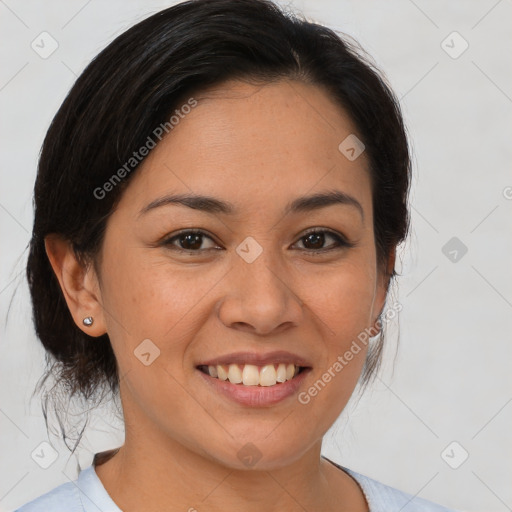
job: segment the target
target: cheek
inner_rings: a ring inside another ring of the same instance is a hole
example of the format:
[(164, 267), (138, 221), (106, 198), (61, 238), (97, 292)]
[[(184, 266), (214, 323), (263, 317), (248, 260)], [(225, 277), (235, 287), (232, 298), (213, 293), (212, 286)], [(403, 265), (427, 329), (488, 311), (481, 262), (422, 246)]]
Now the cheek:
[(323, 355), (318, 373), (318, 385), (308, 393), (311, 397), (315, 396), (316, 406), (329, 409), (333, 407), (331, 420), (336, 417), (350, 396), (360, 375), (367, 352), (367, 338), (365, 334), (371, 325), (375, 288), (375, 276), (371, 265), (349, 264), (335, 272), (330, 271), (323, 280), (316, 275), (316, 287), (309, 286), (304, 289), (304, 301), (311, 310), (313, 320), (322, 331), (323, 345)]
[(323, 346), (321, 362), (315, 372), (315, 377), (298, 397), (298, 401), (304, 409), (306, 422), (325, 433), (339, 416), (350, 399), (361, 373), (367, 353), (367, 345), (360, 335), (370, 326), (369, 320), (373, 302), (373, 287), (367, 282), (361, 279), (361, 274), (355, 271), (349, 274), (344, 274), (332, 279), (322, 292), (309, 296), (311, 307), (315, 316), (320, 320), (317, 325), (323, 325)]
[(375, 272), (371, 264), (363, 265), (356, 260), (354, 263), (346, 262), (337, 269), (328, 269), (323, 274), (318, 273), (307, 281), (303, 288), (301, 298), (323, 324), (323, 329), (326, 334), (325, 339), (329, 346), (341, 349), (362, 331), (370, 326), (375, 295)]
[(126, 252), (122, 257), (115, 258), (115, 254), (105, 266), (105, 288), (109, 292), (104, 298), (105, 313), (111, 316), (111, 322), (114, 333), (121, 327), (125, 330), (123, 337), (128, 334), (130, 338), (150, 337), (161, 338), (172, 331), (175, 325), (191, 313), (215, 282), (215, 276), (202, 274), (199, 280), (197, 268), (180, 268), (171, 264), (163, 258), (150, 257), (143, 249)]
[(109, 336), (122, 375), (129, 373), (132, 381), (136, 382), (140, 379), (141, 385), (130, 392), (140, 397), (152, 397), (154, 390), (167, 387), (180, 389), (173, 377), (180, 383), (184, 378), (182, 366), (191, 340), (195, 339), (198, 332), (207, 321), (210, 314), (208, 296), (226, 273), (224, 269), (199, 272), (199, 268), (170, 265), (167, 258), (149, 256), (146, 250), (127, 250), (123, 256), (113, 257), (104, 265), (105, 289), (109, 291), (104, 301)]

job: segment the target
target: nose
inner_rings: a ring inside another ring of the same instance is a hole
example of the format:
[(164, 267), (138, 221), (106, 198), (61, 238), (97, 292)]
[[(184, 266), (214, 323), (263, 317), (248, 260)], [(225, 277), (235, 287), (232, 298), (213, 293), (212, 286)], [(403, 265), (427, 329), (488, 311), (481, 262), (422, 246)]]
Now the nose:
[(234, 267), (228, 275), (226, 281), (226, 292), (223, 297), (218, 308), (218, 315), (223, 324), (230, 328), (262, 336), (280, 332), (288, 328), (300, 325), (303, 318), (303, 302), (297, 294), (293, 283), (288, 272), (264, 251), (254, 262), (250, 263), (241, 258), (235, 258)]

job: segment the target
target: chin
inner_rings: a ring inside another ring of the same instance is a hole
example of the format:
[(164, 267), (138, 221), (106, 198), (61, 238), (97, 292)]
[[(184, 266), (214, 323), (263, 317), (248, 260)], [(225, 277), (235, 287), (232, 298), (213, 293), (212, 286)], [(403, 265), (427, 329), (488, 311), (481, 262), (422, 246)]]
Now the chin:
[(282, 442), (259, 440), (235, 443), (232, 450), (229, 449), (229, 445), (223, 445), (227, 448), (220, 453), (208, 451), (208, 457), (214, 462), (232, 470), (263, 471), (270, 471), (282, 469), (294, 463), (307, 451), (307, 447), (303, 446), (296, 446)]

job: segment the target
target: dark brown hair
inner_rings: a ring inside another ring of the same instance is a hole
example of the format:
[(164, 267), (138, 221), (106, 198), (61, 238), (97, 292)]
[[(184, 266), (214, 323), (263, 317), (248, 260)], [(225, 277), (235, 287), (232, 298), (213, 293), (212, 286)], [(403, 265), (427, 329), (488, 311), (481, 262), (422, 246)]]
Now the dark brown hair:
[[(59, 233), (71, 243), (76, 255), (83, 264), (96, 266), (107, 220), (119, 201), (136, 168), (100, 200), (93, 192), (111, 178), (147, 140), (156, 127), (168, 121), (169, 116), (190, 93), (233, 78), (264, 83), (290, 78), (321, 86), (345, 110), (357, 128), (370, 163), (376, 251), (379, 267), (385, 269), (391, 251), (406, 237), (409, 220), (407, 201), (410, 182), (410, 159), (408, 142), (398, 102), (383, 76), (355, 44), (326, 27), (300, 18), (265, 0), (193, 0), (181, 3), (157, 13), (137, 24), (119, 36), (94, 58), (77, 80), (51, 123), (42, 147), (34, 193), (34, 221), (26, 271), (32, 300), (35, 330), (47, 352), (47, 371), (40, 385), (52, 374), (68, 399), (76, 395), (92, 402), (100, 389), (114, 395), (119, 391), (118, 369), (108, 334), (93, 339), (76, 326), (45, 252), (44, 237), (50, 233)], [(384, 339), (382, 335), (377, 343), (370, 347), (361, 380), (367, 383), (378, 366)]]

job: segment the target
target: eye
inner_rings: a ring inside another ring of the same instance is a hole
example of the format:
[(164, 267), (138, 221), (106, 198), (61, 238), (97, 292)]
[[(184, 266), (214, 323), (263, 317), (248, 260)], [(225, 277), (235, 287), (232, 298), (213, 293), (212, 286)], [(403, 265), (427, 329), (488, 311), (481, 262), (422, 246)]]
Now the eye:
[[(353, 247), (354, 244), (345, 239), (342, 235), (328, 230), (321, 230), (317, 228), (308, 232), (299, 239), (303, 242), (304, 248), (299, 250), (305, 250), (309, 252), (325, 252), (347, 247)], [(335, 242), (326, 247), (324, 245), (329, 238)]]
[[(173, 250), (190, 253), (199, 253), (207, 250), (220, 249), (220, 248), (209, 235), (200, 230), (185, 230), (164, 240), (163, 244)], [(347, 240), (342, 235), (329, 230), (324, 230), (316, 228), (309, 231), (300, 238), (304, 246), (303, 248), (299, 247), (299, 250), (306, 251), (310, 253), (322, 253), (342, 248), (351, 247), (355, 245)], [(325, 248), (325, 243), (330, 239), (335, 241)], [(204, 247), (205, 240), (209, 241), (209, 247)]]
[[(214, 242), (212, 238), (202, 231), (198, 230), (185, 230), (165, 240), (163, 244), (174, 250), (186, 252), (201, 252), (201, 250), (206, 250), (219, 248), (219, 246)], [(214, 244), (209, 247), (202, 247), (203, 243), (205, 239), (207, 239)]]

